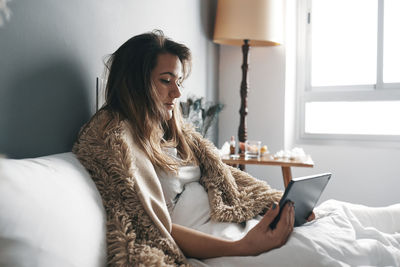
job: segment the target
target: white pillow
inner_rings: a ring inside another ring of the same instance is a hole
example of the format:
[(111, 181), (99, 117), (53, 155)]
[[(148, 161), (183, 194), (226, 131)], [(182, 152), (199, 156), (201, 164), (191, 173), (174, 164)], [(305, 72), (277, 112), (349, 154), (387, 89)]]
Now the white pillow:
[(17, 160), (9, 159), (0, 159), (0, 266), (33, 266), (48, 267), (61, 266), (94, 267), (106, 265), (106, 233), (105, 226), (106, 218), (101, 198), (89, 174), (72, 153), (62, 153), (38, 158)]

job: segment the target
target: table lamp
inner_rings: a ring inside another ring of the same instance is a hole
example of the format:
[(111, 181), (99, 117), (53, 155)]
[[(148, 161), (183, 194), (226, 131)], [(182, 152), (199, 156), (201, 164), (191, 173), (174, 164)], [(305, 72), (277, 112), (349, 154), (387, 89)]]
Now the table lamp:
[[(274, 46), (282, 44), (283, 14), (283, 0), (218, 0), (213, 42), (220, 44), (238, 46), (242, 46), (243, 59), (242, 70), (242, 80), (240, 88), (241, 104), (239, 112), (240, 114), (240, 121), (238, 133), (238, 137), (239, 141), (244, 143), (247, 139), (247, 126), (246, 117), (248, 112), (247, 105), (247, 96), (249, 89), (247, 80), (248, 68), (248, 56), (250, 46)], [(239, 153), (243, 153), (239, 145)]]

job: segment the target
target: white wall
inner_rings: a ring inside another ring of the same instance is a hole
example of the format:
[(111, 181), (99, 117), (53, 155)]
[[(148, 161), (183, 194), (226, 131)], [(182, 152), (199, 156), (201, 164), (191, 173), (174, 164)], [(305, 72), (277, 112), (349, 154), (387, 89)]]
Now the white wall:
[[(335, 145), (313, 145), (297, 144), (302, 146), (305, 150), (312, 155), (315, 162), (315, 167), (313, 171), (320, 172), (331, 171), (334, 175), (324, 196), (324, 199), (332, 198), (374, 206), (387, 205), (400, 202), (400, 150), (396, 149), (374, 147), (369, 145), (361, 146), (355, 144), (343, 145), (339, 144)], [(295, 171), (299, 175), (309, 174), (312, 170), (301, 170), (299, 169)]]
[(157, 29), (163, 30), (166, 35), (187, 45), (193, 52), (193, 70), (191, 76), (185, 85), (192, 93), (216, 100), (218, 47), (211, 41), (215, 12), (216, 0), (171, 0), (167, 1), (151, 0), (121, 0), (117, 1), (99, 0), (76, 0), (64, 1), (42, 0), (14, 0), (7, 3), (13, 15), (0, 29), (0, 153), (7, 154), (11, 157), (28, 157), (68, 151), (72, 144), (80, 127), (95, 111), (95, 78), (103, 74), (103, 58), (117, 49), (121, 44), (134, 35)]
[[(268, 146), (272, 154), (288, 146), (302, 146), (306, 153), (311, 155), (315, 163), (315, 168), (292, 168), (293, 177), (323, 172), (332, 172), (333, 176), (320, 201), (332, 198), (345, 201), (373, 206), (387, 205), (400, 202), (400, 150), (385, 145), (381, 147), (368, 144), (308, 144), (296, 142), (294, 130), (294, 116), (284, 112), (294, 112), (293, 91), (289, 88), (285, 88), (285, 46), (275, 47), (251, 48), (249, 77), (250, 89), (248, 100), (248, 139), (258, 139)], [(220, 70), (219, 93), (220, 101), (226, 105), (220, 117), (219, 124), (219, 147), (233, 135), (236, 136), (239, 123), (240, 91), (242, 55), (240, 47), (221, 46), (219, 72)], [(282, 174), (279, 167), (267, 166), (247, 166), (247, 171), (256, 177), (267, 180), (273, 187), (283, 189)], [(290, 120), (285, 124), (285, 118)]]

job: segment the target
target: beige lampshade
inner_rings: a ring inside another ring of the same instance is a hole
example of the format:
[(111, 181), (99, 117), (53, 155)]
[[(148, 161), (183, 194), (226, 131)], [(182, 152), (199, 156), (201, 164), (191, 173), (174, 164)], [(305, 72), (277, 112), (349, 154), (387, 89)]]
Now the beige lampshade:
[(218, 0), (216, 19), (214, 33), (214, 42), (221, 44), (234, 45), (243, 45), (243, 40), (248, 39), (250, 46), (274, 46), (282, 43), (283, 33), (283, 4), (284, 0)]

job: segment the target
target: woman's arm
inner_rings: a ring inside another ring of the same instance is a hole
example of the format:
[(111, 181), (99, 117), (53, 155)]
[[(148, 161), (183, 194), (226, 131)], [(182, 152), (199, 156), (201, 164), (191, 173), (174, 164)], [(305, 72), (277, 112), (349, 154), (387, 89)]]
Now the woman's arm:
[(274, 230), (269, 229), (270, 224), (279, 212), (279, 207), (277, 204), (275, 209), (269, 209), (260, 222), (252, 229), (247, 233), (245, 237), (237, 241), (229, 241), (182, 226), (174, 224), (172, 226), (172, 236), (187, 257), (197, 258), (201, 259), (225, 256), (243, 256), (256, 255), (284, 245), (293, 230), (294, 220), (294, 208), (292, 202), (288, 205), (284, 205), (280, 220)]

